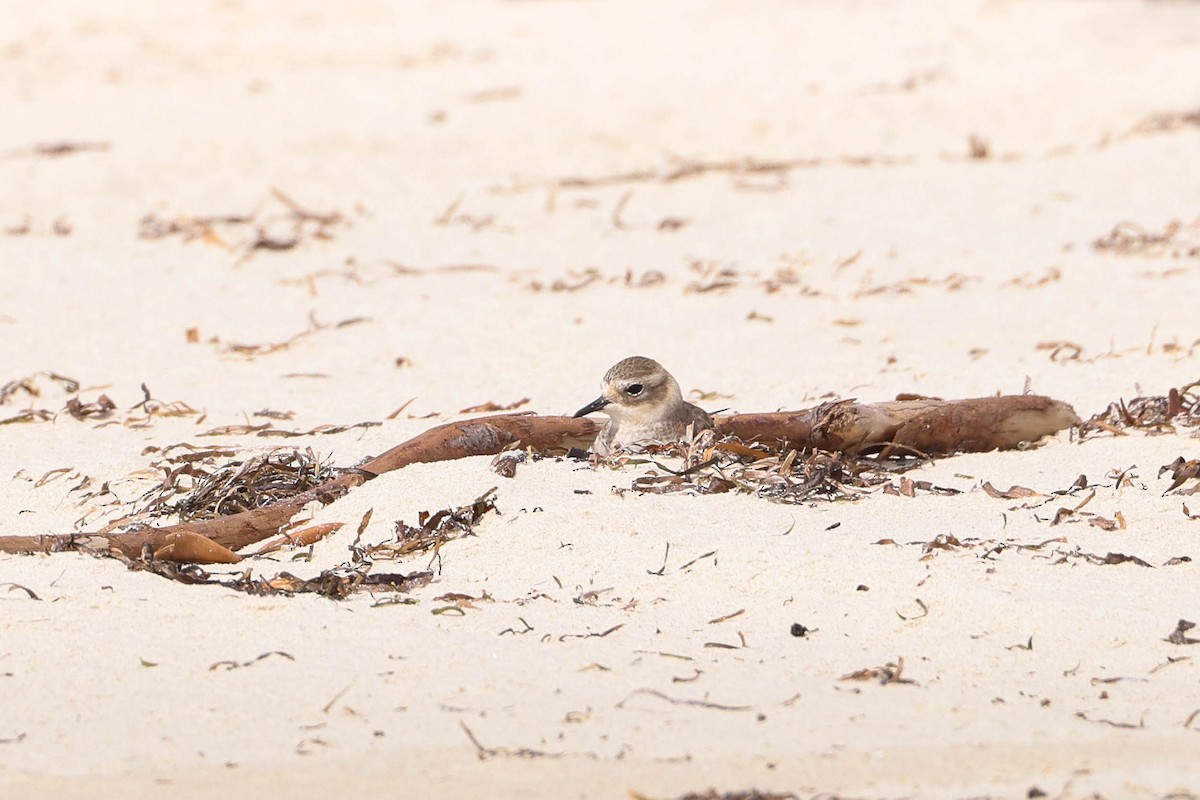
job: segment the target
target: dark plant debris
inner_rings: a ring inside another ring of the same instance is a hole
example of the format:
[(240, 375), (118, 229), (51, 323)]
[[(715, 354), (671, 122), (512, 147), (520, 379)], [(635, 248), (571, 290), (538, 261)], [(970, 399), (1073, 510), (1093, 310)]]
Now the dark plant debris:
[(1121, 255), (1161, 256), (1168, 255), (1175, 258), (1200, 256), (1200, 218), (1190, 223), (1174, 220), (1165, 224), (1161, 231), (1150, 230), (1134, 222), (1124, 221), (1117, 223), (1109, 233), (1093, 241), (1094, 249)]
[(313, 593), (334, 599), (344, 599), (357, 592), (380, 592), (403, 593), (428, 584), (433, 578), (432, 572), (420, 571), (406, 575), (398, 573), (370, 573), (372, 562), (363, 561), (356, 564), (345, 565), (324, 571), (314, 578), (308, 579), (299, 578), (287, 572), (282, 572), (271, 578), (254, 579), (247, 573), (244, 578), (234, 582), (217, 581), (228, 587), (256, 595)]
[(0, 419), (0, 425), (15, 424), (19, 423), (52, 421), (55, 416), (52, 412), (42, 409), (25, 409), (8, 418)]
[(1145, 723), (1144, 719), (1140, 719), (1138, 723), (1120, 722), (1104, 718), (1096, 718), (1090, 717), (1084, 712), (1080, 711), (1075, 713), (1075, 717), (1086, 721), (1093, 722), (1115, 728), (1135, 730), (1145, 728)]
[(316, 318), (314, 313), (310, 313), (307, 328), (282, 341), (249, 344), (235, 343), (222, 343), (220, 339), (215, 337), (209, 341), (218, 347), (220, 352), (243, 356), (249, 358), (270, 354), (286, 350), (298, 341), (323, 331), (340, 329), (363, 323), (370, 322), (369, 318), (363, 317), (355, 317), (344, 319), (332, 324), (321, 323)]
[[(790, 792), (782, 793), (766, 791), (761, 791), (754, 789), (723, 792), (711, 788), (703, 792), (690, 792), (668, 800), (801, 800), (800, 796)], [(659, 798), (644, 794), (630, 789), (629, 793), (632, 800), (667, 800), (664, 798)], [(838, 800), (834, 796), (829, 796), (828, 800)]]
[(70, 394), (78, 393), (80, 386), (79, 382), (74, 379), (52, 372), (39, 372), (25, 378), (9, 381), (0, 387), (0, 405), (7, 404), (15, 395), (22, 394), (32, 397), (41, 397), (41, 390), (37, 382), (38, 376), (43, 376), (58, 384), (63, 391)]
[(103, 551), (79, 548), (94, 555), (115, 558), (132, 570), (149, 572), (174, 581), (191, 585), (217, 585), (254, 595), (291, 595), (303, 593), (314, 593), (334, 599), (343, 599), (359, 591), (406, 592), (427, 584), (432, 580), (432, 573), (426, 571), (409, 574), (370, 574), (371, 562), (344, 565), (324, 571), (314, 578), (302, 579), (284, 571), (273, 577), (255, 578), (250, 569), (233, 577), (212, 574), (194, 564), (183, 564), (154, 558), (148, 548), (139, 559), (132, 559), (114, 549)]
[[(690, 444), (652, 445), (612, 457), (607, 461), (611, 466), (650, 465), (649, 474), (634, 479), (631, 489), (640, 492), (663, 494), (682, 492), (712, 494), (734, 491), (751, 494), (779, 503), (796, 504), (814, 501), (853, 501), (873, 490), (912, 497), (919, 491), (937, 494), (957, 494), (958, 490), (935, 486), (927, 481), (893, 480), (895, 474), (925, 462), (912, 458), (853, 457), (842, 453), (811, 450), (780, 452), (762, 444), (745, 444), (734, 436), (716, 440), (707, 431)], [(679, 463), (670, 467), (662, 462), (668, 459)]]
[[(1185, 460), (1181, 455), (1170, 464), (1164, 465), (1159, 469), (1158, 475), (1161, 479), (1164, 472), (1171, 472), (1172, 480), (1172, 485), (1162, 493), (1165, 495), (1174, 492), (1181, 495), (1196, 494), (1200, 489), (1200, 459)], [(1196, 484), (1187, 489), (1180, 488), (1190, 480), (1197, 480)]]
[(530, 402), (530, 398), (526, 397), (517, 401), (506, 404), (502, 404), (491, 401), (461, 409), (458, 413), (462, 414), (483, 413), (514, 410)]
[[(762, 160), (751, 157), (721, 161), (702, 161), (674, 156), (670, 157), (667, 165), (661, 168), (649, 168), (602, 176), (573, 176), (554, 179), (552, 183), (555, 189), (584, 189), (642, 183), (670, 183), (722, 173), (736, 177), (769, 174), (783, 174), (797, 169), (818, 167), (829, 164), (865, 167), (874, 166), (895, 166), (911, 163), (915, 158), (911, 156), (877, 155), (844, 155), (828, 158), (803, 158), (776, 160)], [(530, 187), (518, 186), (510, 188), (523, 189)]]
[(681, 283), (684, 293), (699, 293), (722, 292), (742, 288), (761, 288), (768, 294), (774, 294), (786, 288), (795, 288), (802, 296), (815, 297), (823, 293), (806, 277), (803, 268), (810, 262), (789, 256), (782, 266), (771, 268), (744, 268), (736, 264), (710, 260), (694, 259), (689, 262), (689, 270), (694, 276), (691, 280), (679, 281), (656, 269), (637, 271), (630, 269), (617, 272), (604, 272), (595, 267), (568, 270), (564, 275), (550, 281), (532, 280), (526, 285), (531, 291), (576, 292), (590, 287), (617, 286), (629, 289), (647, 289)]
[(1186, 633), (1196, 627), (1196, 623), (1181, 618), (1177, 623), (1176, 628), (1168, 636), (1166, 641), (1173, 644), (1182, 645), (1200, 644), (1200, 639), (1193, 638), (1188, 636)]
[(378, 427), (383, 423), (375, 421), (364, 421), (356, 423), (342, 425), (326, 424), (319, 425), (307, 430), (288, 430), (275, 428), (271, 422), (266, 422), (255, 425), (249, 424), (234, 424), (215, 427), (197, 435), (203, 437), (236, 436), (253, 434), (259, 437), (268, 438), (294, 438), (318, 435), (331, 435), (343, 433), (351, 430)]
[[(71, 378), (52, 372), (38, 372), (33, 375), (9, 381), (0, 386), (0, 405), (4, 405), (17, 398), (23, 396), (31, 399), (42, 397), (42, 390), (37, 378), (45, 377), (58, 384), (62, 391), (71, 394), (77, 393), (80, 387), (79, 382)], [(47, 409), (27, 408), (10, 417), (0, 419), (0, 425), (19, 423), (53, 421), (55, 413)]]
[(17, 591), (21, 591), (25, 592), (29, 599), (36, 600), (42, 599), (32, 590), (25, 586), (16, 583), (8, 582), (0, 582), (0, 587), (8, 587), (8, 592)]
[(58, 158), (63, 156), (87, 152), (105, 152), (111, 150), (111, 143), (99, 141), (95, 142), (71, 141), (58, 141), (37, 143), (28, 147), (12, 149), (3, 154), (8, 158), (12, 158), (29, 156), (47, 158)]
[(445, 542), (473, 534), (473, 526), (487, 513), (495, 510), (495, 486), (468, 505), (455, 509), (443, 509), (434, 513), (424, 512), (419, 513), (417, 527), (401, 521), (395, 522), (395, 537), (393, 541), (351, 548), (358, 558), (369, 559), (378, 558), (392, 560), (416, 553), (432, 550), (436, 552)]
[[(459, 724), (473, 745), (476, 749), (477, 757), (481, 762), (496, 757), (508, 757), (533, 759), (540, 758), (561, 758), (566, 757), (568, 753), (543, 751), (524, 747), (519, 748), (499, 747), (485, 747), (470, 728), (460, 720)], [(598, 757), (593, 753), (587, 753), (593, 758)]]
[(877, 680), (881, 685), (898, 684), (908, 684), (917, 685), (916, 681), (902, 677), (904, 666), (904, 660), (901, 656), (894, 662), (890, 662), (884, 665), (856, 670), (843, 676), (838, 680), (847, 681), (862, 681)]
[[(1096, 565), (1117, 565), (1129, 563), (1148, 568), (1154, 568), (1151, 564), (1139, 557), (1132, 555), (1116, 552), (1109, 552), (1102, 556), (1095, 553), (1086, 552), (1077, 546), (1073, 551), (1059, 551), (1059, 558), (1051, 563), (1056, 565), (1067, 563), (1071, 559), (1080, 559)], [(1050, 540), (1054, 542), (1063, 540)]]
[(347, 218), (338, 211), (318, 212), (307, 209), (277, 188), (272, 188), (267, 199), (250, 213), (164, 218), (155, 213), (148, 214), (140, 220), (139, 239), (154, 240), (178, 236), (185, 242), (199, 240), (239, 253), (239, 263), (246, 261), (257, 251), (288, 251), (310, 241), (333, 239), (336, 229), (349, 225)]
[[(495, 510), (495, 487), (464, 506), (419, 514), (419, 528), (397, 522), (396, 541), (379, 545), (361, 546), (356, 543), (350, 547), (351, 560), (307, 579), (284, 571), (269, 577), (255, 577), (250, 569), (232, 576), (209, 573), (197, 565), (155, 559), (148, 546), (137, 559), (129, 558), (115, 549), (102, 551), (86, 547), (76, 548), (97, 556), (116, 558), (133, 570), (146, 571), (181, 583), (197, 585), (217, 585), (254, 595), (286, 595), (311, 593), (341, 600), (358, 593), (405, 593), (430, 583), (435, 574), (428, 570), (409, 573), (373, 573), (377, 560), (394, 560), (409, 554), (438, 548), (445, 542), (472, 534), (474, 526), (485, 513)], [(471, 601), (491, 601), (486, 593), (478, 599), (463, 595), (443, 595), (443, 599), (451, 599), (457, 612), (470, 606)], [(257, 469), (270, 480), (279, 474), (293, 472), (285, 461), (283, 471), (259, 462)], [(321, 467), (309, 452), (301, 459), (308, 474)], [(376, 608), (403, 601), (376, 601)], [(220, 493), (206, 490), (205, 495), (211, 497)]]
[(124, 423), (127, 427), (139, 428), (148, 426), (155, 417), (181, 417), (195, 415), (201, 413), (183, 401), (164, 402), (153, 397), (151, 392), (144, 382), (140, 386), (143, 393), (143, 400), (131, 408), (130, 412), (139, 411), (145, 415), (144, 417), (129, 416)]
[(616, 704), (616, 708), (623, 708), (633, 698), (639, 696), (648, 696), (660, 699), (672, 705), (684, 705), (724, 711), (745, 711), (753, 709), (751, 705), (727, 705), (706, 700), (686, 698), (678, 698), (670, 696), (656, 689), (643, 688), (633, 690), (629, 695)]
[[(12, 417), (0, 420), (0, 425), (24, 422), (54, 421), (61, 412), (79, 421), (106, 420), (102, 425), (117, 424), (112, 418), (118, 407), (116, 402), (107, 394), (102, 393), (94, 400), (85, 402), (79, 395), (80, 385), (77, 380), (52, 372), (39, 372), (25, 378), (9, 381), (0, 387), (0, 406), (17, 397), (40, 398), (44, 392), (37, 379), (44, 377), (57, 384), (61, 391), (72, 396), (68, 398), (60, 412), (53, 412), (47, 409), (27, 408)], [(141, 386), (144, 396), (142, 401), (130, 408), (125, 417), (120, 423), (129, 428), (143, 428), (148, 426), (155, 417), (173, 417), (194, 415), (201, 413), (184, 402), (166, 403), (153, 398), (144, 382)]]
[(335, 470), (322, 462), (312, 450), (275, 450), (265, 454), (236, 459), (217, 465), (214, 460), (230, 451), (214, 448), (207, 450), (192, 450), (167, 457), (151, 465), (163, 472), (162, 482), (142, 497), (146, 504), (142, 510), (153, 517), (177, 515), (181, 522), (207, 520), (264, 506), (316, 487), (334, 476)]
[(1077, 429), (1080, 440), (1102, 433), (1108, 433), (1116, 436), (1125, 435), (1131, 430), (1137, 430), (1149, 435), (1174, 433), (1177, 427), (1191, 428), (1200, 427), (1200, 381), (1194, 381), (1177, 388), (1172, 388), (1164, 396), (1139, 396), (1127, 402), (1122, 399), (1109, 404), (1107, 408), (1079, 425)]
[(87, 403), (82, 402), (78, 397), (71, 398), (66, 402), (65, 410), (74, 418), (78, 420), (93, 419), (105, 419), (111, 416), (117, 405), (105, 394), (101, 394), (95, 401)]
[(243, 662), (239, 662), (232, 660), (218, 661), (208, 667), (209, 671), (213, 671), (219, 669), (230, 670), (249, 667), (259, 662), (272, 656), (279, 656), (291, 661), (295, 661), (295, 657), (286, 652), (277, 650), (263, 653), (253, 659)]

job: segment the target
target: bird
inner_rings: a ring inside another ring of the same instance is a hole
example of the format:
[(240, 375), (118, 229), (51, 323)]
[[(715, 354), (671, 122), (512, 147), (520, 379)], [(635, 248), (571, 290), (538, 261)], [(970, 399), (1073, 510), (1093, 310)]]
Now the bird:
[(572, 415), (577, 418), (602, 410), (610, 417), (593, 444), (593, 452), (603, 457), (619, 448), (639, 441), (678, 442), (688, 437), (690, 426), (692, 435), (715, 427), (712, 418), (702, 409), (683, 400), (680, 388), (674, 377), (657, 361), (643, 356), (633, 356), (622, 360), (608, 370), (602, 379), (602, 395)]

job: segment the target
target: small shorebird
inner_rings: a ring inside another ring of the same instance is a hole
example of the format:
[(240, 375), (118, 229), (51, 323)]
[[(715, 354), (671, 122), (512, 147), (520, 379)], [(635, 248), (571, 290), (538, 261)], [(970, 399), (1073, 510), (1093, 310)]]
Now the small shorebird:
[(635, 356), (624, 359), (608, 370), (603, 379), (601, 396), (574, 414), (578, 418), (602, 409), (610, 418), (593, 444), (593, 451), (600, 455), (608, 455), (616, 448), (643, 440), (678, 442), (688, 436), (690, 426), (692, 434), (715, 427), (711, 417), (700, 408), (683, 400), (678, 383), (659, 363), (649, 358)]

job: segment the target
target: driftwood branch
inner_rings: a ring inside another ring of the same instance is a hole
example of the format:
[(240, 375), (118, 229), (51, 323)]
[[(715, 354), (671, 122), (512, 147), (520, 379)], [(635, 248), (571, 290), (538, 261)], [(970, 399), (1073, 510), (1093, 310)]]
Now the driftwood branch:
[(925, 398), (868, 404), (847, 400), (826, 404), (802, 411), (735, 415), (717, 419), (718, 433), (740, 437), (744, 441), (781, 442), (784, 449), (814, 448), (851, 454), (879, 452), (885, 457), (910, 454), (937, 456), (960, 452), (985, 452), (997, 449), (1013, 449), (1081, 422), (1070, 405), (1044, 396), (1015, 395), (945, 401)]
[[(320, 486), (265, 506), (202, 522), (192, 522), (125, 532), (0, 537), (0, 552), (30, 553), (80, 549), (115, 550), (130, 558), (150, 558), (193, 563), (235, 563), (242, 558), (234, 551), (287, 530), (293, 516), (311, 502), (329, 503), (376, 476), (412, 464), (495, 454), (514, 444), (540, 451), (589, 447), (601, 427), (595, 420), (511, 413), (453, 422), (432, 428)], [(732, 415), (716, 419), (717, 432), (751, 442), (774, 443), (782, 449), (813, 448), (857, 454), (878, 452), (885, 457), (896, 455), (940, 455), (1014, 448), (1081, 422), (1069, 405), (1046, 397), (1022, 395), (948, 401), (922, 399), (866, 404), (848, 400), (830, 403), (802, 411)]]

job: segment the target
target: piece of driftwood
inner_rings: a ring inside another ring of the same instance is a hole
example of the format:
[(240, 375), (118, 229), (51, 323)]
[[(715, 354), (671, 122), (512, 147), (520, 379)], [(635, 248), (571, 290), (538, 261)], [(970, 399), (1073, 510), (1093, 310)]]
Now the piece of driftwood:
[(448, 423), (428, 430), (361, 465), (360, 469), (374, 476), (415, 463), (442, 461), (481, 455), (494, 455), (509, 446), (517, 444), (538, 451), (589, 447), (600, 429), (600, 423), (590, 419), (526, 414), (507, 414)]
[(880, 451), (882, 456), (905, 455), (939, 456), (957, 452), (985, 452), (997, 449), (1013, 449), (1081, 422), (1071, 405), (1039, 395), (1011, 395), (946, 401), (924, 398), (869, 404), (847, 400), (828, 403), (803, 411), (734, 415), (716, 419), (718, 433), (735, 436), (747, 442), (780, 442), (783, 449), (813, 448), (855, 455)]
[[(601, 424), (585, 418), (507, 414), (452, 422), (430, 429), (349, 471), (315, 488), (261, 507), (213, 519), (119, 533), (0, 537), (0, 553), (36, 553), (86, 548), (97, 550), (114, 549), (133, 559), (148, 555), (159, 559), (195, 563), (235, 563), (242, 559), (234, 551), (286, 531), (294, 515), (310, 502), (330, 503), (373, 477), (412, 464), (495, 454), (512, 445), (542, 451), (589, 447)], [(945, 401), (926, 398), (867, 404), (850, 400), (827, 403), (804, 411), (730, 415), (716, 419), (717, 432), (750, 442), (775, 443), (783, 449), (813, 448), (857, 454), (879, 452), (882, 456), (905, 455), (931, 456), (1015, 448), (1081, 422), (1070, 405), (1043, 396), (1020, 395)]]

